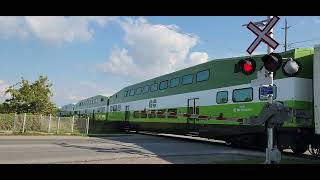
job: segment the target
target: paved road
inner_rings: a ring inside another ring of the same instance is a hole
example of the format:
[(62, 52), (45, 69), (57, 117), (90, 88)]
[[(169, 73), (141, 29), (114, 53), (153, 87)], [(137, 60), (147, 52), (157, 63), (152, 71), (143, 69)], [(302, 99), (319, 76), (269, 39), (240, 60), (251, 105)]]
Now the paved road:
[(117, 164), (137, 164), (141, 163), (145, 164), (160, 163), (170, 164), (199, 163), (212, 163), (225, 161), (246, 159), (247, 155), (254, 156), (264, 156), (264, 152), (259, 152), (247, 150), (242, 150), (228, 147), (224, 145), (183, 140), (165, 137), (161, 137), (137, 134), (128, 135), (120, 135), (105, 137), (95, 137), (55, 136), (0, 136), (0, 164), (23, 163), (35, 163), (39, 164), (44, 163), (84, 163), (97, 164), (101, 163), (106, 164), (110, 163)]

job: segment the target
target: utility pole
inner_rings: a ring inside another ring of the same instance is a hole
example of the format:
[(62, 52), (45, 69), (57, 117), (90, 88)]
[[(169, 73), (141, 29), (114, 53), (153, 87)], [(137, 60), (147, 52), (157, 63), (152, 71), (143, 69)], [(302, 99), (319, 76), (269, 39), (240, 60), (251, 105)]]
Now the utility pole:
[(285, 52), (287, 51), (288, 45), (287, 37), (287, 33), (288, 29), (292, 26), (288, 26), (287, 19), (285, 19), (285, 27), (280, 29), (284, 29), (285, 33), (285, 40), (284, 44)]

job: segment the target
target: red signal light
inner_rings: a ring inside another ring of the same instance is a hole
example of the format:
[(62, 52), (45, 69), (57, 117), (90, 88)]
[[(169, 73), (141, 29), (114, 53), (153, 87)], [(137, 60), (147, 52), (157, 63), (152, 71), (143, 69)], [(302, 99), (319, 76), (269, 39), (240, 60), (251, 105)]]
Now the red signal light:
[(242, 73), (247, 74), (245, 75), (249, 75), (251, 74), (255, 71), (256, 65), (255, 61), (251, 58), (246, 58), (248, 59), (243, 59), (239, 61), (240, 71), (241, 69)]
[(253, 68), (252, 69), (252, 64), (249, 62), (245, 62), (247, 63), (243, 64), (243, 69), (246, 73), (251, 72)]

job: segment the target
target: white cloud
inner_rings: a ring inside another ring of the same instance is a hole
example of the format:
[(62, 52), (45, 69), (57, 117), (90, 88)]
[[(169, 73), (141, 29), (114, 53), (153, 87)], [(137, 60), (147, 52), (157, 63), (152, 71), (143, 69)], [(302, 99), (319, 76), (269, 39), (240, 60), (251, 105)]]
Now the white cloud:
[(24, 38), (28, 36), (29, 33), (25, 27), (25, 22), (22, 17), (3, 16), (0, 16), (0, 38), (5, 38), (5, 39), (9, 38), (14, 37)]
[(99, 94), (102, 95), (108, 96), (112, 95), (115, 91), (116, 90), (111, 89), (104, 84), (102, 83), (100, 84), (95, 82), (89, 81), (75, 81), (70, 83), (62, 84), (54, 84), (53, 90), (54, 94), (53, 98), (54, 102), (60, 106), (61, 106), (72, 103), (76, 103), (80, 100), (88, 98)]
[(81, 41), (87, 41), (91, 39), (93, 35), (94, 31), (90, 26), (91, 23), (95, 23), (101, 26), (106, 26), (107, 22), (114, 19), (114, 17), (81, 16), (70, 17), (60, 16), (35, 16), (17, 17), (8, 16), (0, 18), (0, 36), (6, 38), (14, 36), (23, 37), (29, 36), (31, 35), (37, 38), (46, 42), (56, 44), (60, 44), (64, 42), (71, 42), (76, 40)]
[(81, 96), (79, 96), (71, 95), (66, 98), (69, 100), (76, 101), (76, 102), (86, 98), (87, 97)]
[(103, 71), (108, 72), (114, 74), (130, 75), (131, 74), (139, 73), (137, 70), (138, 68), (131, 57), (128, 54), (128, 50), (123, 48), (124, 49), (114, 48), (110, 57), (109, 56), (109, 60), (105, 63), (101, 65), (98, 65), (98, 68), (102, 69)]
[(10, 85), (6, 82), (4, 80), (0, 80), (0, 102), (1, 102), (10, 97), (10, 96), (9, 94), (5, 94), (5, 92)]
[[(188, 58), (190, 51), (199, 41), (199, 37), (188, 34), (179, 32), (179, 27), (175, 25), (150, 24), (145, 18), (132, 19), (128, 18), (124, 21), (118, 21), (125, 33), (124, 41), (128, 48), (114, 48), (106, 63), (98, 65), (101, 70), (102, 68), (105, 72), (120, 75), (135, 77), (141, 80), (172, 72), (179, 69), (192, 65), (196, 61), (191, 61)], [(201, 53), (202, 63), (204, 60), (205, 53)], [(192, 55), (198, 58), (199, 53)]]
[(92, 91), (96, 94), (95, 95), (99, 94), (103, 94), (108, 96), (113, 94), (113, 90), (110, 89), (100, 84), (90, 81), (80, 81), (79, 84), (82, 88), (87, 88), (87, 89)]
[(192, 64), (197, 64), (204, 63), (208, 61), (208, 54), (204, 52), (192, 52), (190, 55), (190, 57)]

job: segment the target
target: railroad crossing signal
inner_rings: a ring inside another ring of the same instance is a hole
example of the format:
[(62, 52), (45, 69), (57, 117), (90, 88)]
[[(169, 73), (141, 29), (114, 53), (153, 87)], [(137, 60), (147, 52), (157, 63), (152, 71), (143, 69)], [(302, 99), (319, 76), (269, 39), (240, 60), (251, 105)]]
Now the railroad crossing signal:
[(235, 70), (234, 72), (236, 73), (241, 71), (242, 73), (246, 75), (250, 75), (255, 71), (256, 67), (256, 63), (254, 59), (250, 58), (245, 58), (247, 59), (242, 59), (236, 64), (235, 65)]
[(252, 43), (247, 50), (248, 53), (251, 54), (253, 54), (252, 53), (262, 41), (264, 42), (274, 50), (278, 47), (279, 43), (272, 38), (269, 34), (272, 29), (277, 22), (278, 22), (280, 18), (278, 16), (274, 16), (266, 25), (262, 30), (256, 25), (254, 23), (250, 22), (247, 26), (247, 28), (257, 35), (257, 37)]
[(283, 59), (282, 61), (282, 56), (280, 54), (276, 53), (269, 53), (271, 54), (267, 54), (262, 57), (262, 62), (263, 60), (265, 69), (271, 72), (275, 72), (281, 67), (282, 63)]

